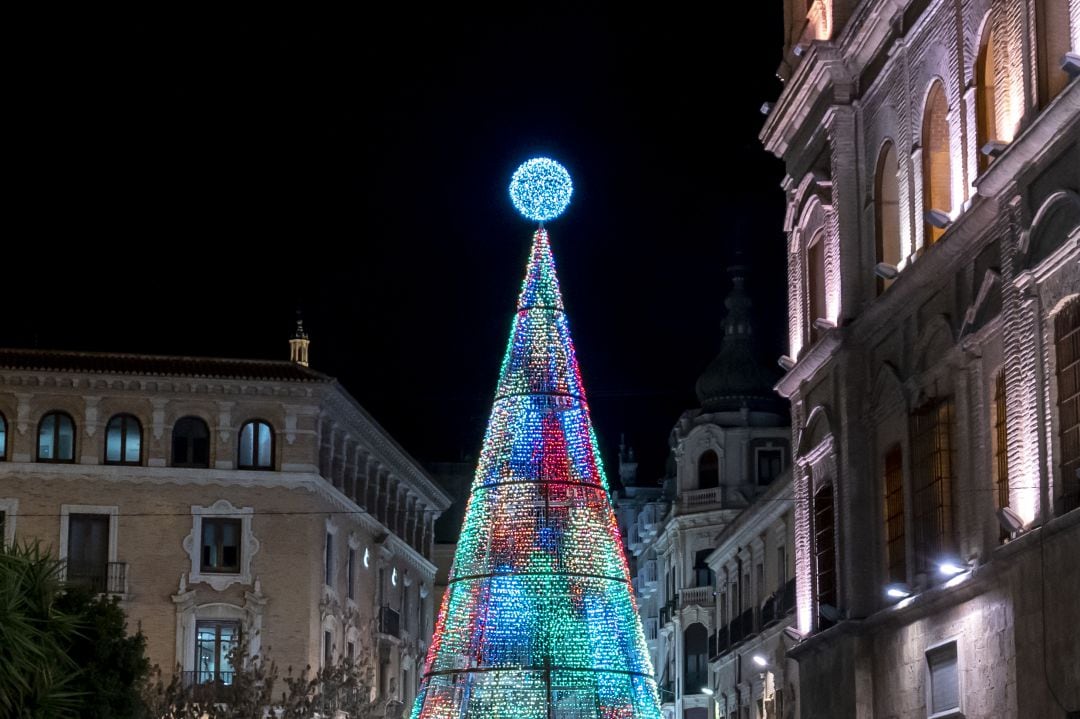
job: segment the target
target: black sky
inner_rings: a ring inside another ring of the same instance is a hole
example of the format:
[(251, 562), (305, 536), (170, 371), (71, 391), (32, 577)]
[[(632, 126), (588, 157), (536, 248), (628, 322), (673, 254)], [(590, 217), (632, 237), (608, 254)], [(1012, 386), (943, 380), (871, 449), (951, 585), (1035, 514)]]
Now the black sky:
[(5, 112), (10, 211), (4, 251), (7, 309), (0, 330), (3, 346), (284, 358), (294, 307), (303, 305), (315, 368), (335, 376), (421, 461), (456, 459), (479, 448), (532, 229), (511, 207), (505, 186), (518, 163), (542, 153), (565, 164), (576, 181), (572, 207), (549, 226), (578, 353), (603, 452), (613, 474), (618, 433), (625, 431), (641, 457), (644, 480), (660, 476), (668, 432), (682, 410), (694, 407), (693, 382), (718, 349), (727, 265), (736, 246), (747, 252), (763, 353), (769, 362), (782, 352), (785, 283), (780, 164), (759, 146), (760, 105), (779, 95), (780, 2), (771, 0), (697, 16), (669, 3), (614, 15), (550, 10), (505, 18), (410, 9), (367, 16), (127, 17), (25, 27)]

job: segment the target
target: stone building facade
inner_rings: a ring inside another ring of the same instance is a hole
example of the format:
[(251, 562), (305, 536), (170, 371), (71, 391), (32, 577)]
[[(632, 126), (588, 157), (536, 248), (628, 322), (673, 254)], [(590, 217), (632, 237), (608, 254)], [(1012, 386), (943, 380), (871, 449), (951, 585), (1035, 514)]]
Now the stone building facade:
[[(731, 267), (732, 290), (725, 302), (724, 335), (720, 352), (698, 380), (696, 388), (701, 407), (684, 413), (670, 434), (671, 462), (663, 488), (628, 490), (615, 504), (634, 563), (639, 608), (661, 695), (662, 705), (667, 719), (708, 719), (717, 715), (720, 700), (727, 698), (732, 708), (768, 698), (771, 718), (773, 692), (755, 673), (729, 674), (731, 664), (743, 659), (744, 644), (772, 655), (771, 640), (782, 617), (774, 617), (778, 576), (777, 549), (787, 545), (790, 532), (790, 496), (784, 493), (790, 466), (789, 429), (786, 408), (771, 389), (777, 375), (761, 364), (753, 348), (753, 331), (744, 284), (744, 267)], [(782, 574), (793, 577), (793, 553), (786, 552)], [(627, 459), (624, 455), (619, 475), (627, 485)]]
[(38, 541), (65, 562), (66, 581), (120, 598), (131, 628), (139, 627), (146, 634), (148, 657), (169, 675), (177, 668), (189, 684), (220, 685), (232, 681), (227, 652), (243, 635), (252, 654), (265, 654), (296, 671), (368, 652), (380, 695), (391, 712), (412, 702), (433, 624), (434, 565), (431, 560), (434, 523), (450, 499), (336, 381), (305, 366), (307, 340), (298, 333), (291, 362), (14, 350), (0, 350), (0, 511), (6, 541)]
[(1080, 174), (1080, 0), (785, 0), (785, 49), (779, 75), (786, 83), (760, 134), (765, 147), (786, 163), (790, 348), (777, 389), (791, 401), (794, 467), (797, 627), (805, 638), (788, 652), (799, 664), (801, 717), (1063, 717), (1080, 709), (1080, 647), (1074, 628), (1080, 624), (1080, 567), (1075, 560), (1080, 538)]

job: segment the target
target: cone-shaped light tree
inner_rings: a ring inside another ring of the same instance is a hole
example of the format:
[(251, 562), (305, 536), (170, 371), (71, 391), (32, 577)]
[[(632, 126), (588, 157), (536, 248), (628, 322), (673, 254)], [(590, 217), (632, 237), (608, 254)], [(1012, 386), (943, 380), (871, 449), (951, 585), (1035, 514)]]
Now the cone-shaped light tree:
[[(654, 719), (661, 717), (652, 669), (634, 599), (625, 553), (612, 508), (559, 287), (547, 233), (542, 226), (536, 232), (453, 565), (412, 716), (416, 719)], [(550, 160), (533, 160), (520, 167), (510, 187), (515, 204), (527, 217), (542, 222), (559, 214), (569, 201), (570, 179), (563, 168)]]

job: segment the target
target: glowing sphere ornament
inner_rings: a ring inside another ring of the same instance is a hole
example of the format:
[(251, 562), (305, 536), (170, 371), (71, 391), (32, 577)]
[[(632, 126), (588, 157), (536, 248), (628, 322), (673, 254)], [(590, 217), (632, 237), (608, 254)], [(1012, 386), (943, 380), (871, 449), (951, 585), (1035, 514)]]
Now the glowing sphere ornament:
[(525, 217), (538, 222), (542, 222), (553, 219), (561, 214), (569, 204), (573, 189), (571, 178), (566, 169), (559, 163), (547, 158), (534, 158), (523, 163), (513, 174), (509, 188), (510, 197), (516, 209)]

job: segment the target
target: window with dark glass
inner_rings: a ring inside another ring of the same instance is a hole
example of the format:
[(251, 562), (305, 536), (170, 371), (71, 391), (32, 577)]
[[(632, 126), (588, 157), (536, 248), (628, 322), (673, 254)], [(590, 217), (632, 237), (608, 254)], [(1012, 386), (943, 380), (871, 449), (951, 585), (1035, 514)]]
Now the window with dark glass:
[[(993, 484), (996, 510), (1009, 506), (1009, 479), (1007, 445), (1006, 409), (1005, 392), (1005, 373), (1002, 369), (995, 377), (995, 389), (993, 407), (993, 427), (992, 440), (994, 461), (992, 465)], [(1002, 541), (1008, 538), (1008, 532), (1002, 529), (999, 537)]]
[(825, 604), (837, 607), (837, 584), (834, 511), (833, 502), (833, 490), (831, 484), (819, 490), (813, 497), (815, 580), (818, 606)]
[(324, 631), (324, 645), (323, 662), (324, 666), (330, 666), (332, 663), (332, 652), (333, 648), (332, 641), (332, 633), (329, 631)]
[(698, 464), (698, 489), (714, 488), (719, 486), (719, 463), (718, 456), (714, 450), (707, 450), (699, 457)]
[(767, 485), (781, 474), (783, 466), (783, 451), (778, 448), (774, 449), (770, 448), (768, 449), (759, 449), (757, 452), (757, 482), (759, 486)]
[(1061, 513), (1071, 511), (1080, 507), (1080, 420), (1080, 298), (1072, 298), (1055, 316), (1055, 350), (1059, 419), (1059, 435), (1061, 450), (1061, 473), (1063, 490), (1060, 497)]
[(932, 401), (915, 411), (912, 422), (913, 460), (914, 539), (916, 567), (920, 572), (930, 572), (941, 558), (953, 550), (952, 531), (952, 449), (951, 430), (953, 407), (951, 397)]
[(242, 521), (238, 519), (226, 518), (211, 518), (203, 517), (202, 522), (201, 570), (205, 572), (220, 573), (238, 573), (240, 569)]
[(906, 558), (902, 452), (900, 444), (895, 444), (887, 452), (884, 459), (884, 505), (888, 575), (891, 582), (907, 582), (906, 571)]
[(354, 597), (354, 585), (355, 549), (350, 548), (348, 552), (347, 571), (347, 583), (346, 592), (348, 598), (353, 599)]
[(246, 469), (268, 469), (273, 467), (273, 437), (271, 425), (258, 419), (244, 423), (239, 436), (239, 467)]
[(239, 635), (239, 623), (234, 621), (197, 621), (196, 626), (196, 666), (195, 679), (197, 683), (217, 682), (228, 685), (232, 684), (234, 675), (233, 659)]
[(826, 318), (825, 255), (824, 231), (818, 231), (811, 240), (807, 248), (807, 276), (808, 314), (807, 318), (808, 334), (811, 342), (817, 341), (821, 331), (814, 325), (815, 320)]
[(683, 692), (687, 694), (701, 694), (701, 688), (708, 685), (708, 631), (702, 623), (693, 623), (684, 632), (684, 664), (685, 670)]
[(112, 417), (106, 427), (106, 444), (105, 461), (109, 464), (121, 464), (138, 465), (141, 460), (141, 425), (134, 416), (125, 414)]
[(1040, 108), (1044, 108), (1069, 85), (1070, 77), (1062, 65), (1062, 61), (1074, 45), (1070, 33), (1070, 26), (1075, 27), (1075, 20), (1070, 21), (1070, 7), (1075, 7), (1072, 2), (1067, 3), (1060, 0), (1037, 0), (1034, 4), (1036, 28), (1038, 100)]
[(75, 447), (75, 426), (71, 417), (64, 412), (52, 412), (45, 415), (39, 424), (38, 443), (38, 462), (73, 462)]
[(200, 418), (192, 416), (188, 416), (178, 420), (174, 425), (172, 437), (172, 466), (176, 467), (199, 468), (208, 468), (210, 463), (210, 435), (207, 423)]
[(103, 593), (107, 590), (109, 526), (110, 516), (102, 514), (69, 514), (66, 568), (66, 581), (72, 585), (84, 587), (94, 593)]
[(333, 535), (327, 532), (325, 541), (324, 558), (324, 584), (331, 587), (333, 583)]
[[(924, 110), (922, 133), (922, 162), (923, 206), (924, 214), (932, 209), (947, 213), (952, 212), (950, 134), (948, 115), (948, 101), (942, 82), (935, 79), (928, 94)], [(937, 241), (945, 232), (944, 228), (936, 226), (925, 220), (924, 245), (928, 246)]]
[(6, 460), (7, 457), (6, 452), (7, 447), (6, 442), (6, 420), (2, 414), (0, 414), (0, 461)]
[(996, 127), (997, 102), (996, 97), (996, 61), (997, 49), (994, 39), (993, 28), (994, 22), (991, 16), (985, 24), (974, 69), (975, 73), (976, 127), (976, 147), (978, 151), (978, 168), (980, 172), (986, 170), (993, 157), (980, 150), (990, 141), (999, 139)]
[(694, 575), (695, 577), (695, 586), (700, 587), (711, 587), (714, 583), (714, 574), (707, 564), (706, 559), (712, 551), (711, 549), (698, 550), (695, 555)]
[[(898, 176), (899, 168), (894, 144), (888, 141), (882, 149), (878, 160), (876, 180), (875, 207), (876, 235), (876, 261), (898, 267), (901, 257), (899, 185)], [(877, 277), (877, 294), (881, 294), (890, 286), (893, 280)]]
[(351, 664), (355, 661), (355, 643), (350, 640), (347, 644), (346, 658), (348, 663)]

